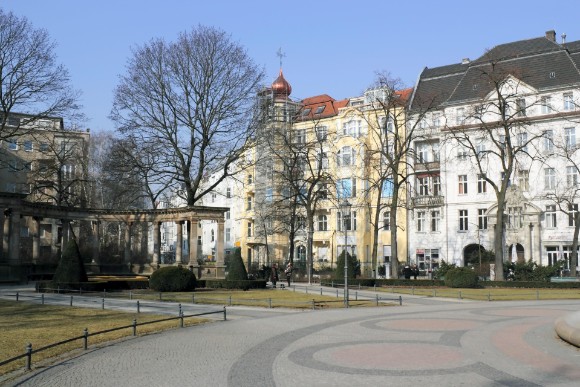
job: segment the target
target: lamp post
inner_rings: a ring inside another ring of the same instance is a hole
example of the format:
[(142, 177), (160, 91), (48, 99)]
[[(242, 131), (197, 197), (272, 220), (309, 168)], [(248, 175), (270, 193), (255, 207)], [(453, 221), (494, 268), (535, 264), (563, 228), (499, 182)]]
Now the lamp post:
[(342, 218), (345, 237), (344, 242), (343, 248), (344, 258), (344, 304), (345, 308), (349, 308), (348, 280), (348, 270), (347, 247), (346, 249), (347, 243), (348, 232), (347, 223), (347, 217), (350, 217), (351, 208), (351, 204), (345, 199), (339, 206), (342, 214)]

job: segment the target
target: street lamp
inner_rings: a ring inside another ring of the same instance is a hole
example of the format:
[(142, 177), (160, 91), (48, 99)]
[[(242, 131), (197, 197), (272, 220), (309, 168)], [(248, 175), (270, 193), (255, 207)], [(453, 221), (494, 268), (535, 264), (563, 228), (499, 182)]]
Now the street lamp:
[(339, 205), (342, 215), (343, 225), (345, 237), (344, 242), (343, 248), (344, 258), (344, 304), (345, 308), (349, 308), (348, 280), (348, 270), (347, 247), (346, 249), (347, 243), (348, 230), (347, 225), (347, 217), (350, 217), (351, 208), (351, 204), (346, 199)]

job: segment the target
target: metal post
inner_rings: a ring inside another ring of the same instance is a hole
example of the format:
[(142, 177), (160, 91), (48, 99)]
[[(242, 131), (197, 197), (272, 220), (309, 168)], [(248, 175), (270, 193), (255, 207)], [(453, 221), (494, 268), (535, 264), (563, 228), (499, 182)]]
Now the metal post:
[(85, 328), (83, 332), (83, 346), (84, 350), (87, 350), (88, 348), (88, 328)]
[(226, 311), (226, 305), (225, 307), (224, 305), (223, 310), (224, 321), (228, 320), (227, 319), (226, 316), (227, 318)]
[(41, 295), (41, 304), (44, 305), (45, 301), (45, 297), (43, 292)]
[(312, 310), (315, 310), (315, 301), (313, 298), (312, 303)]
[(159, 292), (159, 301), (162, 301), (162, 292)]
[(488, 292), (488, 301), (491, 301), (491, 294), (492, 293)]
[(70, 298), (70, 305), (72, 308), (73, 304), (73, 295), (71, 295)]
[(193, 292), (192, 295), (192, 304), (195, 304), (195, 296)]
[(402, 305), (402, 296), (399, 296), (399, 303), (401, 307)]
[(132, 300), (133, 299), (132, 295), (132, 291), (129, 291), (129, 299)]
[(339, 291), (337, 287), (336, 292), (336, 296), (338, 299), (339, 295)]
[(102, 298), (102, 308), (104, 311), (105, 307), (105, 298)]
[(137, 321), (135, 318), (133, 321), (133, 336), (136, 336), (137, 334)]
[(180, 310), (179, 318), (180, 316), (180, 328), (183, 328), (184, 326), (184, 320), (182, 312)]
[(28, 343), (25, 350), (26, 352), (26, 370), (31, 370), (31, 364), (32, 348), (32, 344), (30, 343)]
[(355, 291), (355, 301), (358, 301), (358, 291)]
[(322, 297), (323, 293), (323, 290), (321, 286), (320, 290), (320, 294)]
[(272, 300), (270, 297), (268, 300), (269, 308), (272, 308)]
[(140, 302), (138, 299), (136, 304), (137, 306), (137, 313), (140, 313)]
[(375, 295), (376, 297), (376, 306), (380, 305), (379, 304), (379, 298), (377, 294)]
[(180, 302), (178, 305), (178, 311), (179, 315), (182, 315), (182, 306)]
[(462, 299), (462, 294), (460, 290), (459, 293), (459, 299)]
[(230, 307), (232, 304), (232, 297), (230, 294), (228, 304)]
[(19, 299), (19, 292), (16, 292), (16, 300), (18, 303)]

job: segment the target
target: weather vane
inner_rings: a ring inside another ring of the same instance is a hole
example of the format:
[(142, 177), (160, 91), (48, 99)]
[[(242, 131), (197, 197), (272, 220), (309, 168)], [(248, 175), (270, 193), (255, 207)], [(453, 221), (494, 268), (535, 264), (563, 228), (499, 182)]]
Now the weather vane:
[(280, 68), (282, 68), (282, 58), (287, 56), (286, 55), (284, 52), (283, 53), (281, 46), (277, 52), (277, 56), (279, 57), (280, 61)]

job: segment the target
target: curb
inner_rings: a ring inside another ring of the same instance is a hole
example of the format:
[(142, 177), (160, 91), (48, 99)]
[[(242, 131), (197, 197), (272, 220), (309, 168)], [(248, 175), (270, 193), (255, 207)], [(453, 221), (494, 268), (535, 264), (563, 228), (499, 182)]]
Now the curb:
[(575, 346), (580, 348), (580, 312), (576, 312), (564, 316), (557, 319), (555, 323), (555, 330), (559, 337), (563, 340)]

